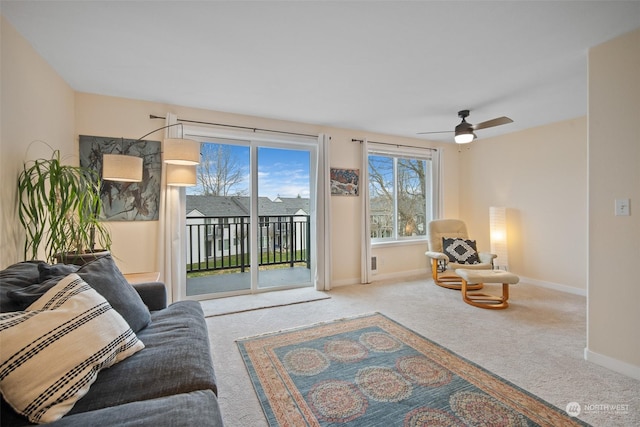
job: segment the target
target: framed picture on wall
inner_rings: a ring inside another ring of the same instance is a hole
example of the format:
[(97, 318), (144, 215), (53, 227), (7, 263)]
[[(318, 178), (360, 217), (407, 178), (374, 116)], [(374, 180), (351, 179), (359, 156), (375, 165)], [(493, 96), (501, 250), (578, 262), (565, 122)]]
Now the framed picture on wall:
[(143, 161), (143, 177), (141, 182), (126, 182), (102, 181), (101, 196), (103, 207), (100, 218), (106, 221), (145, 221), (158, 220), (159, 212), (161, 176), (161, 146), (160, 141), (138, 140), (109, 137), (88, 136), (80, 135), (80, 166), (94, 168), (102, 176), (102, 162), (103, 154), (121, 154), (141, 157)]
[(331, 195), (354, 196), (359, 196), (359, 169), (330, 168)]

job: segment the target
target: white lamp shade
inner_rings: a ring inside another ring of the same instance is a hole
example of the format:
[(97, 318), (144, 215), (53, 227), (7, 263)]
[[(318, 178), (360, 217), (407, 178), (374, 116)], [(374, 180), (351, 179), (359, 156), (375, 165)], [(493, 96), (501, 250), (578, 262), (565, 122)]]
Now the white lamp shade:
[(196, 141), (179, 138), (169, 138), (164, 140), (164, 162), (169, 164), (186, 165), (197, 165), (200, 161), (200, 143)]
[(143, 160), (141, 157), (125, 155), (111, 154), (103, 154), (103, 165), (102, 180), (129, 182), (138, 182), (142, 181), (143, 171)]
[(455, 135), (454, 139), (456, 143), (460, 144), (464, 144), (469, 143), (473, 141), (475, 136), (473, 132), (469, 132), (471, 133), (460, 133)]
[(195, 186), (197, 182), (196, 169), (196, 165), (185, 165), (167, 164), (166, 170), (167, 176), (167, 185), (172, 186), (180, 186), (184, 187), (191, 186)]
[(490, 207), (490, 252), (497, 255), (497, 257), (494, 261), (494, 265), (499, 269), (508, 270), (507, 230), (506, 211), (506, 207)]

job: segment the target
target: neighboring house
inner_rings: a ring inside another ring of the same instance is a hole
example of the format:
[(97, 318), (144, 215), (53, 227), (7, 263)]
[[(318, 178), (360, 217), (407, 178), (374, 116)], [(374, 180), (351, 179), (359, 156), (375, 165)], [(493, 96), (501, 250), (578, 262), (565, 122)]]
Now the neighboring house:
[(391, 237), (393, 234), (393, 219), (392, 215), (393, 209), (390, 205), (392, 202), (386, 198), (378, 197), (370, 199), (370, 230), (372, 239), (382, 239)]
[[(188, 241), (187, 250), (187, 265), (212, 263), (203, 269), (233, 268), (242, 264), (248, 267), (250, 242), (248, 241), (250, 222), (250, 198), (242, 196), (206, 196), (186, 195), (186, 220)], [(277, 198), (273, 201), (266, 197), (260, 197), (258, 201), (260, 256), (260, 264), (286, 262), (292, 260), (287, 254), (302, 251), (308, 257), (309, 231), (309, 199), (301, 198)], [(275, 258), (269, 261), (269, 255)]]

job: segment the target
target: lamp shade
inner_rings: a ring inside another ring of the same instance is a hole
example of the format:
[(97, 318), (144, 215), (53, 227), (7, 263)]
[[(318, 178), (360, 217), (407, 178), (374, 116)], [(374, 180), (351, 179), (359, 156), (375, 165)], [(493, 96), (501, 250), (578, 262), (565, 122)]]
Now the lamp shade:
[(506, 211), (506, 207), (490, 207), (490, 247), (491, 253), (498, 255), (493, 264), (499, 269), (508, 270), (507, 230)]
[(141, 157), (115, 154), (103, 154), (103, 165), (102, 180), (129, 182), (138, 182), (142, 181), (143, 171), (143, 160)]
[(459, 144), (464, 144), (472, 142), (476, 137), (472, 130), (467, 130), (469, 131), (464, 130), (466, 131), (459, 131), (461, 132), (456, 131), (454, 138), (455, 142)]
[(164, 140), (164, 162), (169, 164), (186, 165), (197, 165), (200, 161), (200, 143), (196, 141), (180, 138), (168, 138)]
[(187, 165), (167, 164), (166, 170), (167, 176), (167, 185), (172, 186), (183, 186), (181, 187), (195, 186), (197, 182), (196, 169), (196, 165)]

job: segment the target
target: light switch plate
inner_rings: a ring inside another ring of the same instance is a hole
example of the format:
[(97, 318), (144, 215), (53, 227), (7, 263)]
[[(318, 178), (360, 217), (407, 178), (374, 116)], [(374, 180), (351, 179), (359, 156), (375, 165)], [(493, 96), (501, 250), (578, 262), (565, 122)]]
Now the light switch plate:
[(628, 199), (616, 199), (615, 202), (615, 215), (618, 216), (629, 216), (630, 214), (630, 199), (626, 198)]

